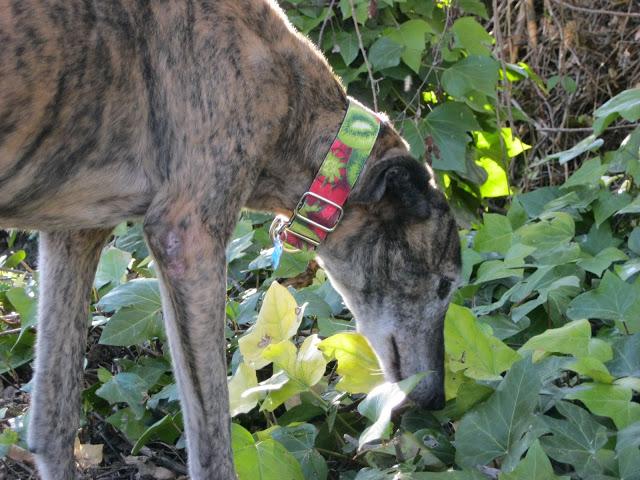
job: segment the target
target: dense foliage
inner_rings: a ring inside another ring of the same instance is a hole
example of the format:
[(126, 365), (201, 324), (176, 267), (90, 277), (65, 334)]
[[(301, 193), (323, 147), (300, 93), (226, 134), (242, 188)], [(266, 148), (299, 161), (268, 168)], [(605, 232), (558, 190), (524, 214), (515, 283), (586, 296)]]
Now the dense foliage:
[[(352, 317), (309, 253), (286, 254), (275, 272), (270, 264), (269, 215), (245, 211), (227, 251), (228, 268), (227, 341), (234, 455), (240, 479), (465, 479), (640, 478), (640, 221), (640, 127), (636, 127), (619, 148), (604, 153), (599, 135), (617, 117), (635, 123), (640, 117), (640, 89), (628, 90), (595, 111), (593, 135), (571, 149), (539, 161), (565, 163), (577, 158), (582, 165), (561, 185), (513, 195), (504, 212), (475, 216), (489, 198), (510, 195), (506, 172), (508, 162), (528, 148), (499, 122), (505, 118), (496, 96), (501, 81), (541, 81), (524, 65), (503, 65), (491, 55), (492, 38), (481, 25), (487, 14), (481, 1), (379, 0), (340, 0), (320, 8), (313, 2), (289, 2), (288, 12), (293, 23), (317, 41), (352, 92), (372, 102), (372, 82), (377, 102), (403, 130), (417, 158), (428, 154), (462, 221), (463, 279), (445, 320), (447, 406), (438, 413), (413, 408), (393, 414), (418, 377), (395, 384), (384, 383), (379, 366), (365, 339), (355, 333)], [(164, 337), (157, 279), (138, 225), (122, 225), (103, 253), (95, 283), (83, 407), (82, 443), (115, 443), (135, 455), (149, 447), (156, 451), (184, 448), (181, 417)], [(0, 256), (0, 370), (5, 380), (29, 392), (29, 384), (23, 384), (33, 353), (37, 274), (31, 271), (13, 233), (8, 242), (14, 254)], [(12, 406), (0, 410), (4, 430), (0, 435), (0, 457), (14, 444), (24, 446), (25, 411)], [(113, 429), (98, 430), (105, 420)]]

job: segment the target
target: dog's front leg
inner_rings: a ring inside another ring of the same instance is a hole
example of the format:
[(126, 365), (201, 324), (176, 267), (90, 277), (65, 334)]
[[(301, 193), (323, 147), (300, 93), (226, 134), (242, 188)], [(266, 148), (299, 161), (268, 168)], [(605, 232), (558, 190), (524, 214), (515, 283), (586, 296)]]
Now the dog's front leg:
[(190, 476), (195, 480), (229, 480), (235, 478), (230, 447), (230, 418), (228, 410), (227, 377), (224, 329), (225, 316), (224, 311), (226, 288), (225, 235), (213, 230), (204, 220), (202, 210), (193, 200), (170, 195), (155, 201), (145, 219), (145, 235), (159, 269), (165, 321), (174, 371), (180, 392), (187, 443)]

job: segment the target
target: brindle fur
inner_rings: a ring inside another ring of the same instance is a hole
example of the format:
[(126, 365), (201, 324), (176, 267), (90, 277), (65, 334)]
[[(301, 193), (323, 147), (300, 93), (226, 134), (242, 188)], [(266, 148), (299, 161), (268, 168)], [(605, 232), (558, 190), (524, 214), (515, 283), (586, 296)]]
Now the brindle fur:
[[(112, 227), (124, 220), (143, 217), (145, 235), (159, 269), (165, 323), (183, 408), (191, 477), (195, 479), (234, 479), (230, 442), (224, 340), (225, 249), (242, 206), (289, 214), (311, 182), (339, 126), (347, 105), (346, 93), (320, 53), (291, 27), (274, 0), (64, 0), (0, 0), (0, 226), (40, 230), (41, 289), (36, 369), (29, 437), (43, 479), (74, 478), (72, 445), (79, 419), (79, 400), (90, 288), (99, 253)], [(407, 158), (406, 144), (386, 121), (340, 226), (319, 249), (319, 257), (379, 355), (388, 378), (393, 381), (424, 369), (433, 371), (412, 395), (420, 404), (437, 408), (443, 404), (442, 318), (460, 267), (456, 227), (441, 193), (430, 184), (428, 169)]]

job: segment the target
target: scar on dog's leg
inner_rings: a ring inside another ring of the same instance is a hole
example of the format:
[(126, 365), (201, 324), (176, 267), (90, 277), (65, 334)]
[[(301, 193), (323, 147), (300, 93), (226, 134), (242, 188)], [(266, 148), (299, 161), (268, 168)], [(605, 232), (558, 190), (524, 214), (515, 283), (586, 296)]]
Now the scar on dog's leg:
[(35, 455), (40, 476), (45, 480), (67, 480), (75, 477), (73, 450), (74, 441), (79, 422), (80, 396), (83, 373), (83, 362), (86, 344), (90, 296), (91, 289), (101, 250), (111, 231), (101, 229), (69, 232), (41, 233), (39, 239), (39, 249), (40, 295), (38, 315), (35, 378), (28, 432), (28, 445)]
[(180, 198), (155, 202), (146, 216), (144, 228), (148, 243), (158, 266), (163, 302), (164, 316), (174, 371), (179, 387), (187, 441), (190, 476), (195, 480), (215, 479), (220, 480), (235, 480), (230, 442), (224, 327), (225, 318), (226, 268), (224, 242), (204, 224), (199, 208)]

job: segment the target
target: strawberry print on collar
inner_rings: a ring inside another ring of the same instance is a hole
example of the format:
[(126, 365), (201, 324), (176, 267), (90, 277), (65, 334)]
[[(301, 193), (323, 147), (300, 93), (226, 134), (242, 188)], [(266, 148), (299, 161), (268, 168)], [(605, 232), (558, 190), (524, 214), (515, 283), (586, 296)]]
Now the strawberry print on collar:
[(276, 218), (272, 230), (276, 246), (280, 242), (287, 248), (306, 250), (313, 250), (336, 228), (342, 217), (343, 207), (360, 175), (378, 137), (381, 121), (377, 115), (351, 98), (348, 108), (338, 133), (309, 189), (302, 197), (290, 219)]

